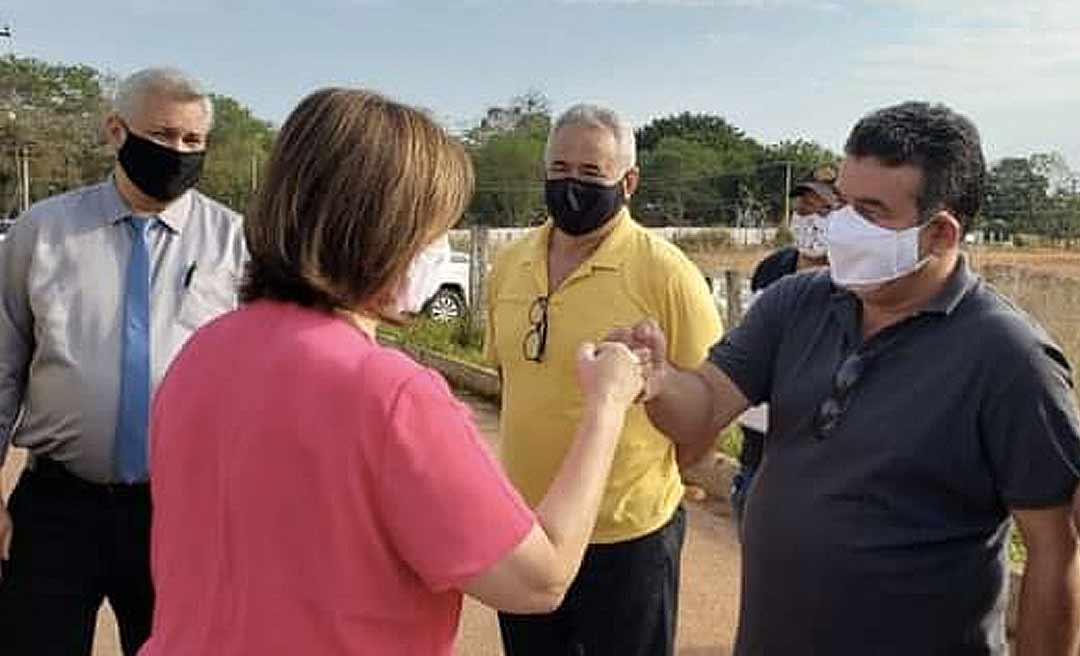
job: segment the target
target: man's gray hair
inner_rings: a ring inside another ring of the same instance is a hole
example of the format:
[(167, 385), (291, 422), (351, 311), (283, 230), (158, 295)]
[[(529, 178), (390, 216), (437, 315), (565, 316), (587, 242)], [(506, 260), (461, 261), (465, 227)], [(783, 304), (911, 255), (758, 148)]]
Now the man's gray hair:
[(614, 136), (617, 150), (617, 162), (620, 169), (620, 175), (636, 165), (636, 142), (633, 129), (613, 110), (590, 104), (578, 104), (568, 109), (557, 118), (549, 133), (545, 153), (545, 162), (549, 160), (550, 150), (556, 134), (560, 129), (570, 126), (589, 126), (607, 129)]
[(199, 82), (184, 72), (174, 68), (147, 68), (134, 73), (120, 83), (114, 101), (114, 109), (124, 120), (131, 121), (140, 110), (144, 98), (151, 95), (161, 96), (179, 102), (202, 102), (206, 112), (209, 126), (213, 124), (213, 106), (209, 95)]

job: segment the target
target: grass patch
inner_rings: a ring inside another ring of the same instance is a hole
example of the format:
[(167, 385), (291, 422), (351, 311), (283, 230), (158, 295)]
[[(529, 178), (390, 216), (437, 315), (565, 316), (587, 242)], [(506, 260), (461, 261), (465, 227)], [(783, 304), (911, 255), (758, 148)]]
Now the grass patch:
[(717, 440), (716, 445), (716, 450), (721, 453), (733, 459), (738, 459), (742, 448), (743, 436), (741, 431), (735, 423), (728, 426)]
[(1010, 529), (1008, 548), (1009, 559), (1011, 563), (1018, 564), (1023, 564), (1026, 560), (1026, 547), (1020, 534), (1014, 523)]
[(401, 327), (389, 326), (379, 326), (380, 333), (390, 336), (404, 345), (430, 350), (456, 359), (483, 366), (488, 365), (483, 356), (483, 335), (478, 331), (470, 329), (464, 321), (440, 323), (426, 318), (418, 318)]
[(1026, 267), (992, 263), (981, 263), (980, 272), (995, 288), (1036, 319), (1055, 339), (1061, 347), (1070, 363), (1075, 367), (1080, 363), (1080, 331), (1076, 330), (1080, 322), (1080, 279), (1056, 273), (1051, 270), (1045, 271)]

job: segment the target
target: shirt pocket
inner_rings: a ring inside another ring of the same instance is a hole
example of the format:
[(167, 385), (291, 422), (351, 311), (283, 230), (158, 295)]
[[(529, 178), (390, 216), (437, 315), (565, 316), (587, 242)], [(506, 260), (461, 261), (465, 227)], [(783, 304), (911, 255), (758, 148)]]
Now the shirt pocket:
[[(514, 292), (501, 294), (494, 299), (494, 307), (492, 308), (493, 332), (495, 339), (495, 350), (500, 361), (500, 366), (504, 366), (508, 360), (522, 357), (526, 335), (533, 329), (539, 329), (539, 323), (535, 324), (531, 321), (534, 305), (540, 296)], [(542, 319), (540, 308), (535, 309), (538, 319)]]
[(190, 281), (182, 291), (182, 297), (177, 320), (181, 325), (193, 331), (197, 329), (221, 315), (236, 308), (237, 304), (237, 279), (231, 271), (226, 269), (219, 269), (206, 272), (196, 270), (191, 276)]

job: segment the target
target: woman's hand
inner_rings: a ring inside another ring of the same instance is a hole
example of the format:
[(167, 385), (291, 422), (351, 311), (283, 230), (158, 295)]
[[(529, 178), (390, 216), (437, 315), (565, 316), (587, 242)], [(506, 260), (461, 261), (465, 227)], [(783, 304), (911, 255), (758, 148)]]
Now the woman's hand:
[(579, 348), (577, 356), (577, 373), (578, 383), (586, 403), (611, 403), (623, 409), (629, 406), (641, 395), (644, 386), (642, 357), (624, 344), (612, 342), (604, 342), (598, 345), (586, 343)]

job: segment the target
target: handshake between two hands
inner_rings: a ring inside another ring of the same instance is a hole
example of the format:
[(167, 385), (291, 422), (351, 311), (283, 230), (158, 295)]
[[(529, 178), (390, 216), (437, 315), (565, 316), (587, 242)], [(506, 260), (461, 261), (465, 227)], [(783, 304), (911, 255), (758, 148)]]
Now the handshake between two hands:
[(616, 328), (610, 331), (604, 342), (599, 344), (585, 343), (579, 348), (577, 360), (578, 381), (585, 399), (605, 398), (624, 405), (651, 400), (658, 395), (668, 366), (666, 358), (666, 338), (655, 320), (648, 319), (630, 328)]

